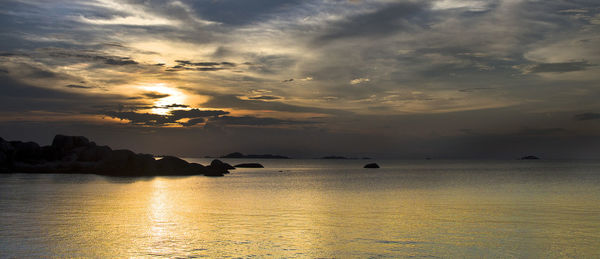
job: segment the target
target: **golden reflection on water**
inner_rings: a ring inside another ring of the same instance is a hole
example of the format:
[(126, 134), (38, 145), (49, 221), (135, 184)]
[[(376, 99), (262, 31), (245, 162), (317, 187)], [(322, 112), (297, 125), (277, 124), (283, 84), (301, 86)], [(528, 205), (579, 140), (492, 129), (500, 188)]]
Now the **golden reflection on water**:
[[(174, 257), (205, 256), (210, 258), (235, 257), (335, 257), (339, 258), (360, 257), (524, 257), (529, 258), (566, 257), (599, 257), (600, 235), (600, 189), (595, 182), (546, 181), (525, 183), (517, 181), (462, 183), (470, 179), (446, 179), (433, 184), (431, 178), (421, 182), (414, 179), (381, 181), (368, 175), (355, 175), (343, 181), (325, 174), (304, 176), (291, 175), (258, 177), (249, 169), (238, 171), (224, 178), (191, 177), (126, 180), (97, 177), (87, 182), (43, 185), (28, 184), (28, 191), (46, 194), (30, 201), (31, 208), (40, 208), (32, 219), (22, 216), (10, 224), (3, 218), (3, 226), (17, 226), (20, 231), (40, 238), (29, 240), (29, 246), (41, 245), (30, 250), (41, 251), (39, 256), (50, 255), (61, 257)], [(1, 230), (0, 235), (7, 236), (7, 230)]]

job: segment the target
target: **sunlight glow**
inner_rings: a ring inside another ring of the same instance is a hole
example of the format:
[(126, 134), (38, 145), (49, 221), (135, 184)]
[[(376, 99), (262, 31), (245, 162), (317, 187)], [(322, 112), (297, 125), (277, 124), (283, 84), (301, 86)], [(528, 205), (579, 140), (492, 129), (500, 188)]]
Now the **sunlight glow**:
[(167, 86), (163, 82), (158, 84), (141, 86), (140, 88), (146, 91), (159, 93), (160, 94), (168, 95), (168, 96), (154, 100), (153, 105), (154, 107), (149, 111), (154, 114), (167, 115), (170, 111), (181, 108), (168, 107), (169, 105), (178, 104), (185, 104), (186, 99), (186, 95), (182, 92), (174, 88)]

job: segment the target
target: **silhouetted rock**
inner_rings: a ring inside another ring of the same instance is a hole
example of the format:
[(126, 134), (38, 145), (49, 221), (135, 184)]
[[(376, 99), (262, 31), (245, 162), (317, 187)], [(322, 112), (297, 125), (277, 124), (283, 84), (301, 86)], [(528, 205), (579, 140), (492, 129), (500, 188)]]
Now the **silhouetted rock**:
[(225, 163), (217, 159), (214, 159), (208, 167), (215, 168), (213, 169), (227, 170), (231, 170), (236, 168), (227, 163)]
[(239, 152), (235, 152), (227, 155), (222, 156), (219, 158), (252, 158), (271, 159), (289, 159), (289, 157), (280, 155), (265, 154), (261, 155), (245, 155)]
[(540, 159), (539, 157), (531, 155), (527, 156), (521, 157), (521, 160), (535, 160)]
[(264, 168), (264, 166), (258, 163), (243, 163), (241, 164), (236, 165), (233, 167), (240, 168)]
[(368, 164), (367, 164), (363, 167), (366, 168), (380, 168), (378, 164), (374, 163), (370, 163)]
[(166, 156), (161, 159), (156, 161), (158, 172), (164, 174), (190, 174), (192, 169), (189, 165), (189, 163), (179, 158), (171, 156)]
[(33, 142), (12, 141), (8, 143), (10, 143), (14, 151), (12, 159), (15, 161), (24, 162), (34, 162), (39, 161), (42, 157), (42, 151), (40, 147), (37, 143)]
[(148, 154), (137, 154), (129, 150), (113, 150), (107, 146), (99, 146), (82, 136), (72, 136), (56, 135), (51, 146), (40, 147), (37, 143), (16, 141), (7, 142), (0, 137), (0, 172), (5, 173), (15, 172), (28, 173), (60, 173), (71, 174), (75, 173), (86, 174), (95, 174), (117, 176), (146, 176), (169, 175), (195, 175), (222, 176), (235, 167), (217, 160), (213, 161), (208, 167), (195, 163), (189, 163), (179, 158), (171, 156), (166, 156), (159, 160), (155, 160), (153, 156)]
[(89, 140), (86, 138), (82, 136), (72, 136), (56, 135), (53, 140), (52, 145), (52, 146), (61, 156), (66, 154), (73, 150), (74, 149), (80, 147), (85, 147), (89, 146)]
[(9, 158), (10, 153), (12, 153), (12, 146), (8, 142), (1, 138), (0, 139), (0, 173), (4, 173), (9, 172), (9, 170), (11, 166), (11, 162)]

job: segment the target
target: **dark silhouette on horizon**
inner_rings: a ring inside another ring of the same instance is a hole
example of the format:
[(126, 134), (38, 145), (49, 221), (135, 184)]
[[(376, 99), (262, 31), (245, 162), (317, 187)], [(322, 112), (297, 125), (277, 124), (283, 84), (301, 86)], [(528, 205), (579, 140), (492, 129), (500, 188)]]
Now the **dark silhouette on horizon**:
[(159, 160), (155, 160), (152, 154), (137, 154), (132, 151), (124, 149), (120, 150), (113, 150), (107, 146), (100, 146), (82, 136), (72, 136), (56, 135), (51, 145), (47, 146), (40, 146), (34, 142), (8, 141), (0, 138), (0, 173), (53, 173), (76, 174), (93, 174), (113, 176), (180, 176), (191, 175), (222, 176), (235, 168), (228, 164), (215, 159), (207, 166), (195, 163), (189, 163), (179, 158), (172, 156), (165, 156)]
[(239, 152), (235, 152), (219, 157), (222, 158), (253, 158), (272, 159), (289, 159), (290, 157), (279, 155), (266, 154), (258, 155), (253, 154), (249, 155), (245, 155)]

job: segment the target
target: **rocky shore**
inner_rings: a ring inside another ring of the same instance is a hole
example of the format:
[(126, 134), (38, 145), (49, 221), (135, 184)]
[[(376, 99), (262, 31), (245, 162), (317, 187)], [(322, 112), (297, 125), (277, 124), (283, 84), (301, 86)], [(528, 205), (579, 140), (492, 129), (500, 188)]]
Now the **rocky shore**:
[(229, 173), (229, 169), (236, 169), (228, 164), (215, 159), (207, 166), (195, 163), (189, 163), (179, 158), (172, 156), (166, 156), (158, 160), (149, 154), (137, 154), (129, 150), (114, 150), (107, 146), (100, 146), (82, 136), (72, 136), (56, 135), (51, 145), (47, 146), (41, 146), (34, 142), (8, 141), (0, 138), (0, 173), (52, 173), (75, 174), (94, 174), (114, 176), (181, 176), (190, 175), (223, 176)]

